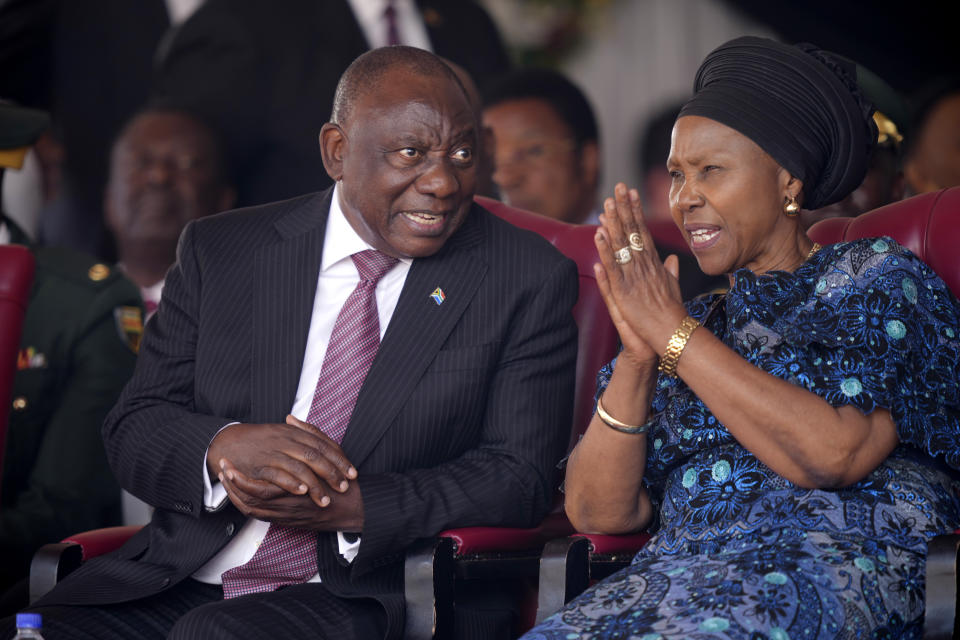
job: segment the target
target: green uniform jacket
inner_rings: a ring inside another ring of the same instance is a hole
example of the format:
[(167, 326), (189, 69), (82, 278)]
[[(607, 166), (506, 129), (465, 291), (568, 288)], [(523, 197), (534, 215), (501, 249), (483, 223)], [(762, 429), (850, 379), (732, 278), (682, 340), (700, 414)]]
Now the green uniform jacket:
[(33, 551), (41, 545), (87, 529), (120, 524), (120, 492), (105, 455), (100, 430), (105, 417), (133, 371), (140, 332), (141, 302), (137, 288), (116, 270), (96, 262), (95, 258), (67, 250), (36, 248), (36, 276), (25, 320), (14, 386), (0, 500), (0, 588), (26, 576)]

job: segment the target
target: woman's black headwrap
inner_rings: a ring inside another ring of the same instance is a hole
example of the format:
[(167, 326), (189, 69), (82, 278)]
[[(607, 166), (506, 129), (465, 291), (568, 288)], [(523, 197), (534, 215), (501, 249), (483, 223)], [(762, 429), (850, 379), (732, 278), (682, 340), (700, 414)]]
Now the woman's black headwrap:
[(793, 46), (758, 37), (746, 36), (729, 41), (708, 54), (697, 72), (693, 97), (681, 110), (679, 116), (702, 116), (719, 122), (747, 136), (765, 151), (781, 166), (804, 183), (804, 208), (816, 209), (842, 199), (862, 183), (877, 136), (872, 118), (873, 107), (857, 89), (855, 67), (851, 62), (807, 44)]

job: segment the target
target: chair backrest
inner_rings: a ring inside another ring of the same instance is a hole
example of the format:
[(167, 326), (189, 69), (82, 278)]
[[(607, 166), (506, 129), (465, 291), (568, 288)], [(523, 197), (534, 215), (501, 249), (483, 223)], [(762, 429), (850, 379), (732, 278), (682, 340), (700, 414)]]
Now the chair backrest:
[(573, 311), (579, 331), (574, 413), (574, 420), (569, 447), (572, 448), (588, 425), (593, 412), (593, 398), (596, 387), (596, 375), (600, 368), (615, 356), (618, 346), (618, 336), (599, 291), (592, 267), (598, 261), (594, 238), (597, 229), (596, 225), (574, 225), (511, 207), (493, 199), (479, 196), (474, 199), (478, 204), (492, 213), (518, 227), (536, 232), (550, 242), (561, 252), (576, 263), (579, 277), (579, 297)]
[(954, 187), (923, 194), (883, 206), (854, 218), (846, 217), (825, 219), (812, 225), (808, 231), (810, 238), (822, 244), (827, 244), (869, 237), (889, 236), (910, 250), (935, 271), (956, 296), (960, 297), (960, 212), (960, 187)]
[(16, 372), (23, 318), (26, 311), (34, 273), (34, 256), (27, 248), (19, 245), (0, 245), (0, 477), (1, 479), (5, 447), (5, 441), (12, 396), (14, 377)]

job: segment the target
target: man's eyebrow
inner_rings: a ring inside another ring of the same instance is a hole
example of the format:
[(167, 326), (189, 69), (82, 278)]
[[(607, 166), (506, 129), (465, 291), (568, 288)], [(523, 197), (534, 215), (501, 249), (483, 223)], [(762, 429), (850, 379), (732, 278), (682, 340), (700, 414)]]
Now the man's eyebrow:
[(477, 135), (477, 126), (472, 124), (462, 128), (453, 132), (452, 139), (456, 141), (461, 141), (465, 139), (474, 139)]
[(410, 133), (398, 133), (396, 137), (392, 141), (391, 146), (397, 146), (395, 145), (406, 146), (408, 145), (413, 146), (422, 145), (424, 141), (424, 136)]

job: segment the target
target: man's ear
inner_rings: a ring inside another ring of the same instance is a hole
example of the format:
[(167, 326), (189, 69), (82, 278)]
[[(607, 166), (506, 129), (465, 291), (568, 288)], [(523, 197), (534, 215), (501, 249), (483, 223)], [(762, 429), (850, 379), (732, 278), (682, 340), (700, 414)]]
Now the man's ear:
[(334, 182), (338, 182), (343, 176), (343, 163), (347, 141), (344, 133), (338, 125), (327, 122), (320, 130), (319, 141), (323, 164), (327, 173)]

